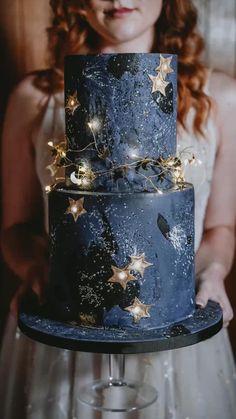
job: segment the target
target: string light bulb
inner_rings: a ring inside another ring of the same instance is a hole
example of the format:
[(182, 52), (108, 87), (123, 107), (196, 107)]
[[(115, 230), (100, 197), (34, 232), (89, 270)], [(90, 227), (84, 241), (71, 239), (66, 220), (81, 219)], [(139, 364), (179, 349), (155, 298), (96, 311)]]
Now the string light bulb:
[(56, 158), (60, 158), (60, 159), (68, 157), (67, 156), (67, 145), (65, 141), (63, 141), (58, 144), (54, 144), (53, 141), (49, 141), (48, 144), (48, 145), (52, 150), (53, 156), (54, 154)]
[(88, 125), (92, 132), (93, 131), (97, 131), (101, 128), (101, 124), (100, 120), (96, 117), (93, 118), (93, 119), (88, 122)]
[(80, 105), (80, 103), (77, 96), (77, 92), (75, 90), (74, 94), (69, 96), (66, 103), (65, 110), (72, 114), (73, 115), (76, 110)]
[(128, 152), (128, 157), (132, 159), (139, 159), (139, 157), (137, 153), (136, 148), (130, 148)]
[(51, 192), (52, 188), (52, 186), (50, 185), (46, 185), (45, 188), (45, 192), (47, 193)]

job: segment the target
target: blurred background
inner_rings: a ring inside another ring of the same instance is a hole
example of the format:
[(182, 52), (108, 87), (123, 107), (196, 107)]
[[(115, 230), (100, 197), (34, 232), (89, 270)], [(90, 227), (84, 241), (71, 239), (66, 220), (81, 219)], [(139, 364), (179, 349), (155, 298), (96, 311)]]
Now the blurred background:
[[(0, 0), (0, 50), (1, 54), (0, 67), (0, 132), (4, 118), (4, 113), (9, 93), (17, 82), (29, 72), (37, 69), (43, 69), (47, 67), (47, 40), (46, 29), (50, 22), (50, 15), (49, 0)], [(206, 48), (203, 59), (209, 67), (222, 71), (236, 78), (236, 0), (193, 0), (199, 11), (199, 29), (205, 38)], [(16, 278), (9, 272), (6, 266), (2, 263), (0, 286), (0, 339), (3, 331), (9, 300), (17, 284)], [(235, 317), (229, 328), (233, 348), (236, 356), (236, 264), (234, 264), (232, 271), (227, 280), (227, 289), (235, 313)]]

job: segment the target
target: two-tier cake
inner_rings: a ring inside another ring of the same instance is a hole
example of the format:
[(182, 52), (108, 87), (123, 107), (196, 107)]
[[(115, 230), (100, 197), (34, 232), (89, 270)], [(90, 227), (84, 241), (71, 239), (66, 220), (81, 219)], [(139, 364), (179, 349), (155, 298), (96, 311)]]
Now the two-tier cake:
[(26, 323), (26, 319), (21, 318), (22, 329), (32, 329), (39, 340), (46, 334), (50, 343), (66, 347), (93, 350), (93, 342), (97, 351), (150, 351), (171, 347), (171, 338), (175, 347), (196, 342), (219, 330), (221, 323), (221, 311), (217, 304), (209, 303), (206, 309), (200, 310), (195, 308), (194, 240), (194, 193), (192, 185), (184, 182), (180, 158), (176, 157), (177, 73), (176, 56), (153, 54), (100, 54), (92, 56), (68, 56), (65, 61), (65, 92), (66, 138), (65, 144), (50, 145), (57, 156), (53, 164), (66, 166), (66, 183), (54, 186), (49, 194), (50, 273), (46, 305)]

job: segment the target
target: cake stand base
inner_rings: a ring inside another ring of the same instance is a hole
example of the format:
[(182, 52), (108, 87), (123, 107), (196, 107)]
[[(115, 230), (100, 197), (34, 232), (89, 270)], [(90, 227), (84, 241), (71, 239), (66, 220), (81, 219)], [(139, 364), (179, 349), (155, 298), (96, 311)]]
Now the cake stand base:
[(96, 410), (114, 412), (129, 412), (142, 409), (154, 403), (157, 399), (157, 392), (155, 388), (145, 383), (141, 383), (125, 378), (125, 355), (109, 354), (108, 358), (109, 362), (109, 378), (106, 380), (97, 380), (80, 388), (78, 397), (81, 402)]
[(114, 412), (129, 412), (142, 409), (154, 403), (157, 399), (157, 392), (155, 388), (147, 384), (141, 384), (137, 382), (113, 380), (101, 381), (99, 380), (85, 386), (80, 389), (79, 398), (80, 401), (85, 404), (96, 410)]

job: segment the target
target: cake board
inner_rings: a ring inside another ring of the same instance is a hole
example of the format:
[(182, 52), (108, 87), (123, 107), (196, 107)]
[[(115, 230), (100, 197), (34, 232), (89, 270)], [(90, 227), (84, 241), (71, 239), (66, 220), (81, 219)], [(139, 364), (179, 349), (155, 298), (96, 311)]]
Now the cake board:
[(107, 328), (81, 327), (74, 324), (62, 322), (48, 318), (44, 306), (39, 306), (32, 296), (24, 301), (21, 307), (18, 321), (19, 327), (24, 334), (35, 340), (45, 344), (75, 351), (115, 354), (129, 354), (155, 352), (160, 351), (174, 349), (195, 344), (209, 338), (214, 335), (221, 329), (223, 321), (222, 310), (219, 304), (210, 300), (205, 308), (197, 308), (192, 316), (168, 326), (156, 329), (143, 330), (142, 332), (132, 329), (125, 330), (113, 328)]

